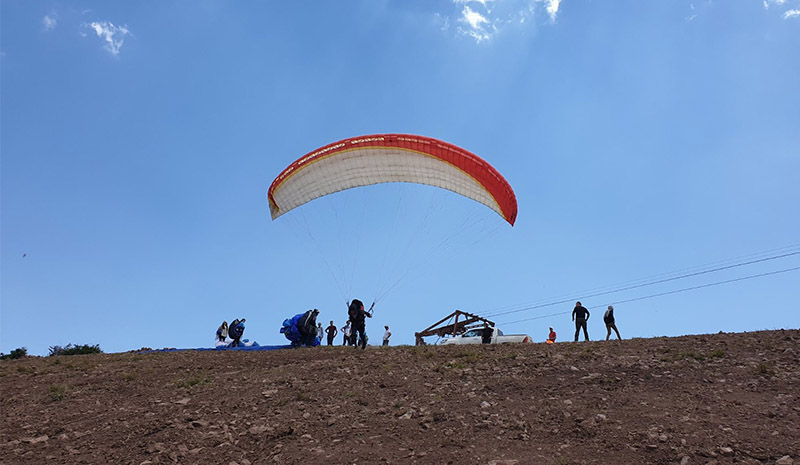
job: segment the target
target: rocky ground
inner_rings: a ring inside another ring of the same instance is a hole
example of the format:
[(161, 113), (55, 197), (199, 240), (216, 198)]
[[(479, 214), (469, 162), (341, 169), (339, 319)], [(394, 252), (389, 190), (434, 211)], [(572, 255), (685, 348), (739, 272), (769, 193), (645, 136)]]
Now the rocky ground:
[(484, 346), (371, 347), (364, 351), (340, 347), (252, 352), (209, 352), (137, 353), (30, 358), (0, 362), (0, 464), (229, 464), (307, 463), (534, 464), (631, 463), (654, 464), (800, 464), (800, 330), (775, 331), (602, 342)]

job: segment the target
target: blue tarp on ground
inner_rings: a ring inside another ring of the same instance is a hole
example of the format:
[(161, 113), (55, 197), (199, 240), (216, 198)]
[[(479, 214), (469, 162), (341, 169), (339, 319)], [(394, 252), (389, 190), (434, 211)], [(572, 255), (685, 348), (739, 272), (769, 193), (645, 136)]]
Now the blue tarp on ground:
[(195, 348), (173, 349), (158, 349), (145, 352), (143, 353), (160, 352), (193, 351), (267, 351), (271, 350), (292, 348), (292, 345), (284, 345), (262, 346), (255, 342), (251, 342), (245, 341), (245, 344), (250, 344), (237, 347), (232, 347), (228, 344), (222, 345), (212, 348)]

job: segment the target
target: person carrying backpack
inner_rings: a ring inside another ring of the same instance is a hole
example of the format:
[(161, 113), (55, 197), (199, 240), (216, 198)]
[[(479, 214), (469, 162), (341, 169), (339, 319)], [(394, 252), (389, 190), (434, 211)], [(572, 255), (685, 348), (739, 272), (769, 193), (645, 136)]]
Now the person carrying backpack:
[(356, 349), (360, 344), (362, 349), (365, 349), (367, 342), (367, 338), (365, 330), (365, 318), (371, 318), (372, 314), (365, 311), (363, 303), (357, 299), (353, 299), (349, 306), (348, 311), (352, 326), (351, 331), (351, 341), (358, 341), (356, 344)]
[(246, 320), (245, 318), (240, 319), (234, 319), (229, 327), (229, 335), (232, 340), (230, 347), (239, 347), (241, 343), (240, 341), (245, 329), (245, 325), (244, 324)]
[(604, 315), (603, 319), (607, 329), (607, 335), (606, 340), (608, 341), (610, 337), (612, 329), (614, 330), (617, 336), (618, 340), (622, 340), (620, 334), (615, 324), (614, 309), (613, 305), (609, 305)]

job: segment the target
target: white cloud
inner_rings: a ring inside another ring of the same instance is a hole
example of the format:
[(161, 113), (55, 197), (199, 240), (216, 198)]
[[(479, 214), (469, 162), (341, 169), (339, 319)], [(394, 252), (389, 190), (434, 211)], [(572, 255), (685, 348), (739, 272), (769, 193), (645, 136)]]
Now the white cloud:
[(84, 24), (84, 26), (93, 30), (99, 38), (101, 38), (105, 43), (104, 48), (109, 51), (112, 55), (117, 56), (124, 42), (125, 36), (132, 35), (126, 26), (116, 26), (110, 22), (105, 21), (101, 22), (95, 22)]
[(453, 3), (459, 4), (478, 3), (482, 5), (488, 9), (487, 4), (491, 4), (494, 0), (453, 0)]
[(468, 25), (468, 29), (459, 28), (460, 32), (473, 37), (478, 42), (490, 39), (492, 34), (493, 28), (489, 28), (490, 24), (489, 20), (481, 14), (473, 10), (467, 5), (465, 5), (461, 13), (461, 17), (459, 21)]
[(783, 18), (786, 19), (798, 17), (800, 17), (800, 10), (794, 9), (792, 10), (788, 10), (783, 14)]
[[(451, 0), (450, 4), (454, 7), (449, 16), (445, 13), (435, 13), (436, 24), (443, 25), (442, 30), (448, 30), (449, 23), (458, 24), (455, 28), (457, 35), (472, 37), (478, 42), (487, 41), (502, 31), (515, 28), (519, 31), (536, 27), (537, 22), (528, 19), (546, 15), (550, 23), (554, 23), (563, 0)], [(456, 20), (450, 21), (451, 17)]]
[(556, 17), (560, 4), (560, 0), (542, 0), (546, 2), (546, 11), (550, 17), (551, 21), (555, 21)]
[(470, 27), (474, 29), (481, 29), (483, 24), (488, 24), (488, 20), (484, 16), (479, 13), (472, 10), (469, 6), (465, 6), (462, 12), (462, 20), (470, 25)]
[(50, 15), (47, 15), (42, 18), (42, 23), (46, 32), (54, 29), (55, 28), (57, 24), (57, 20), (54, 13)]

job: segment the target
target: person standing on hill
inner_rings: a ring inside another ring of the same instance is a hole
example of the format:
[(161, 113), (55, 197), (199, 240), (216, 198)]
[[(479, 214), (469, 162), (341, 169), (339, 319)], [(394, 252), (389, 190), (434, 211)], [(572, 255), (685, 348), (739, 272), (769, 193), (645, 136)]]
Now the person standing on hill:
[(620, 334), (615, 324), (614, 309), (613, 305), (609, 305), (604, 315), (603, 319), (607, 329), (607, 335), (606, 340), (608, 341), (610, 337), (612, 329), (614, 330), (617, 336), (618, 340), (622, 340)]
[(331, 319), (329, 327), (326, 328), (327, 338), (327, 345), (332, 347), (335, 336), (338, 334), (338, 330), (333, 321)]
[(343, 341), (342, 345), (345, 346), (350, 344), (351, 324), (350, 320), (347, 320), (346, 325), (340, 329), (343, 335)]
[(385, 325), (385, 331), (383, 337), (383, 341), (382, 345), (384, 346), (388, 346), (389, 344), (389, 340), (392, 334), (390, 330), (388, 325)]
[(489, 327), (488, 323), (485, 323), (481, 334), (481, 343), (484, 344), (490, 344), (492, 340), (493, 332), (492, 328)]
[(324, 331), (322, 324), (319, 322), (317, 328), (317, 336), (320, 342), (321, 343), (323, 339)]
[(590, 315), (589, 311), (584, 307), (582, 305), (578, 300), (572, 313), (572, 320), (575, 322), (576, 328), (574, 339), (575, 342), (578, 342), (579, 334), (581, 328), (582, 328), (585, 336), (585, 341), (589, 341), (588, 333), (587, 328), (587, 321)]
[(364, 310), (364, 305), (359, 299), (353, 299), (349, 306), (348, 311), (352, 326), (351, 333), (351, 339), (355, 344), (356, 348), (360, 345), (363, 351), (367, 344), (367, 338), (365, 330), (365, 320), (368, 316), (371, 319), (372, 315)]
[(228, 326), (227, 321), (223, 321), (221, 325), (219, 327), (216, 332), (217, 341), (220, 342), (225, 342), (226, 339), (228, 335)]

